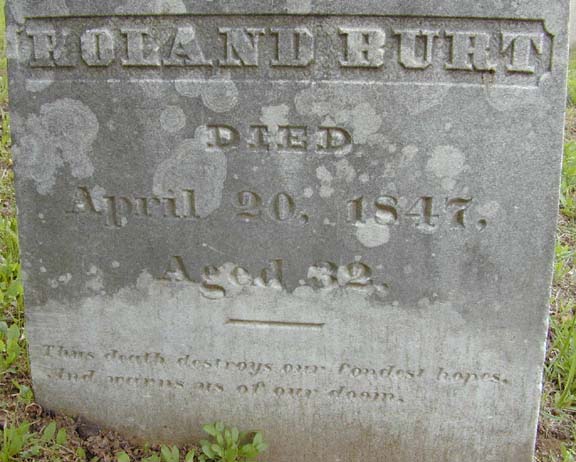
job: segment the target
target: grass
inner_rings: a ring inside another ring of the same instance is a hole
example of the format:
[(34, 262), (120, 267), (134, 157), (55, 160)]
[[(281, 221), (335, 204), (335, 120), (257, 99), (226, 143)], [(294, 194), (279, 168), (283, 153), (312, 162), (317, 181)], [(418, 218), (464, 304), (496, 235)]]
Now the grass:
[[(137, 460), (147, 462), (177, 462), (190, 460), (191, 448), (135, 447), (114, 433), (94, 431), (67, 417), (47, 414), (35, 403), (31, 387), (26, 342), (13, 183), (13, 173), (10, 149), (9, 115), (6, 110), (8, 98), (5, 54), (0, 53), (0, 383), (0, 462), (82, 462), (128, 462)], [(554, 283), (550, 307), (551, 318), (536, 462), (576, 462), (576, 268), (575, 264), (576, 244), (576, 57), (572, 60), (569, 72), (566, 143), (561, 192), (561, 212), (558, 226)], [(4, 50), (4, 17), (0, 13), (0, 50)], [(4, 0), (0, 0), (0, 11), (4, 10)]]
[(562, 177), (560, 203), (560, 216), (558, 225), (556, 251), (554, 282), (550, 307), (551, 311), (549, 338), (540, 424), (537, 459), (538, 462), (576, 462), (576, 268), (575, 264), (576, 246), (576, 55), (570, 62), (568, 86), (569, 101), (567, 109), (565, 150)]

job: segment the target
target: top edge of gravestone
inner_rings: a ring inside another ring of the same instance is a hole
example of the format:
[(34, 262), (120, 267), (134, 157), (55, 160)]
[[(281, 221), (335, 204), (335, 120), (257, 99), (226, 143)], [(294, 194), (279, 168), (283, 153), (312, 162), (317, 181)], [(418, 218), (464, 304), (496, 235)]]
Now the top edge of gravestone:
[(8, 0), (7, 5), (9, 23), (24, 23), (27, 18), (50, 17), (130, 15), (190, 15), (199, 14), (254, 15), (260, 14), (269, 15), (301, 14), (306, 15), (379, 15), (402, 16), (464, 17), (483, 18), (538, 19), (547, 19), (549, 31), (556, 34), (566, 29), (569, 9), (569, 0), (485, 0), (481, 1), (443, 0), (412, 0), (408, 2), (404, 0), (357, 0), (353, 2), (346, 0), (179, 0), (101, 0), (88, 2), (84, 0)]

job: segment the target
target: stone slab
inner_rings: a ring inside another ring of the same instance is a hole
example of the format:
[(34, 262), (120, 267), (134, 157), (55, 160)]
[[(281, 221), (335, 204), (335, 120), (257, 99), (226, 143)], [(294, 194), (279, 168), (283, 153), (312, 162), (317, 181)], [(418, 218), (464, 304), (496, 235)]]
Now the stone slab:
[(267, 459), (273, 462), (333, 461), (352, 462), (531, 462), (541, 389), (562, 145), (569, 1), (338, 0), (150, 1), (11, 0), (8, 7), (11, 110), (32, 372), (37, 399), (44, 407), (78, 416), (143, 440), (183, 443), (200, 437), (202, 423), (219, 420), (264, 431), (271, 446)]
[(572, 50), (574, 46), (575, 44), (576, 46), (576, 1), (572, 0), (570, 2), (570, 49)]

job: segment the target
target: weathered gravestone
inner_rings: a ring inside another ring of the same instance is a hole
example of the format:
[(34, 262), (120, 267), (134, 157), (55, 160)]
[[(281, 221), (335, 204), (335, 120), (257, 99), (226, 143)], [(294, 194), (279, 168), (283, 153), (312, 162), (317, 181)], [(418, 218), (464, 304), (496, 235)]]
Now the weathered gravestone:
[(148, 441), (187, 442), (201, 435), (201, 423), (219, 420), (264, 430), (271, 445), (267, 459), (273, 462), (333, 461), (352, 462), (461, 461), (530, 462), (538, 414), (562, 143), (568, 1), (358, 0), (142, 1), (12, 0), (8, 9), (12, 116), (32, 370), (37, 399), (47, 408), (75, 415)]

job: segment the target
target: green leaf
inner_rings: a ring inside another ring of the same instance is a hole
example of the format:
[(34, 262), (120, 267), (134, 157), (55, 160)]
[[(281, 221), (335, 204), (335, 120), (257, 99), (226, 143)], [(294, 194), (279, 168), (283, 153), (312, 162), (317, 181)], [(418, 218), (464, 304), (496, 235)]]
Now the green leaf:
[(148, 457), (144, 459), (142, 459), (142, 462), (161, 462), (161, 458), (156, 454), (152, 454), (154, 455)]
[(203, 444), (202, 446), (202, 450), (205, 455), (209, 458), (214, 458), (216, 455), (217, 454), (213, 451), (212, 450), (209, 443), (207, 444)]
[(214, 424), (217, 432), (222, 433), (224, 431), (225, 427), (223, 423), (222, 422), (218, 422)]
[(16, 324), (12, 324), (8, 329), (7, 336), (8, 343), (10, 343), (10, 341), (14, 341), (16, 342), (19, 340), (20, 336), (20, 330)]
[(20, 398), (27, 404), (33, 403), (32, 402), (34, 398), (33, 392), (31, 388), (25, 385), (21, 385), (14, 381), (15, 382), (13, 382), (18, 389)]
[(237, 460), (238, 453), (238, 449), (234, 447), (227, 449), (224, 454), (224, 459), (228, 462), (236, 462)]
[(237, 443), (238, 443), (239, 437), (239, 430), (235, 427), (233, 427), (231, 431), (231, 435), (234, 442)]
[(241, 447), (241, 455), (245, 457), (252, 458), (254, 458), (258, 456), (258, 450), (251, 444), (247, 444)]
[(36, 456), (40, 455), (42, 450), (42, 446), (36, 445), (35, 445), (23, 453), (21, 453), (24, 459), (25, 458), (24, 455), (25, 453), (27, 458), (28, 455), (32, 456)]
[(122, 452), (118, 454), (117, 455), (117, 462), (130, 462), (130, 458), (127, 453), (123, 452)]
[(261, 432), (257, 432), (254, 437), (253, 442), (254, 445), (257, 445), (262, 443), (263, 441), (263, 437)]
[(195, 457), (195, 452), (196, 451), (192, 450), (188, 452), (185, 457), (185, 462), (193, 462)]
[(6, 292), (6, 295), (11, 298), (15, 298), (22, 294), (23, 290), (22, 285), (19, 280), (16, 280), (11, 283)]
[(67, 440), (67, 433), (65, 429), (63, 428), (59, 430), (56, 437), (56, 443), (59, 445), (63, 446), (66, 444)]
[(41, 441), (45, 443), (52, 441), (53, 441), (55, 433), (56, 433), (56, 422), (52, 422), (46, 426), (42, 434)]
[(212, 436), (216, 436), (217, 432), (216, 427), (215, 429), (215, 424), (207, 424), (203, 426), (203, 430), (207, 433)]
[(161, 452), (162, 460), (165, 462), (172, 462), (172, 454), (170, 448), (166, 446), (162, 446), (161, 448)]
[(212, 444), (211, 447), (212, 451), (213, 451), (218, 455), (221, 457), (223, 457), (223, 448), (220, 446), (216, 444)]
[(180, 457), (180, 453), (179, 449), (175, 446), (171, 448), (170, 448), (166, 446), (162, 446), (161, 448), (161, 452), (162, 458), (165, 462), (179, 462)]
[(86, 459), (86, 454), (85, 450), (81, 447), (78, 447), (76, 450), (76, 456), (82, 460), (85, 461)]
[(227, 447), (232, 447), (234, 442), (233, 442), (231, 433), (229, 429), (226, 429), (224, 433), (225, 445)]

